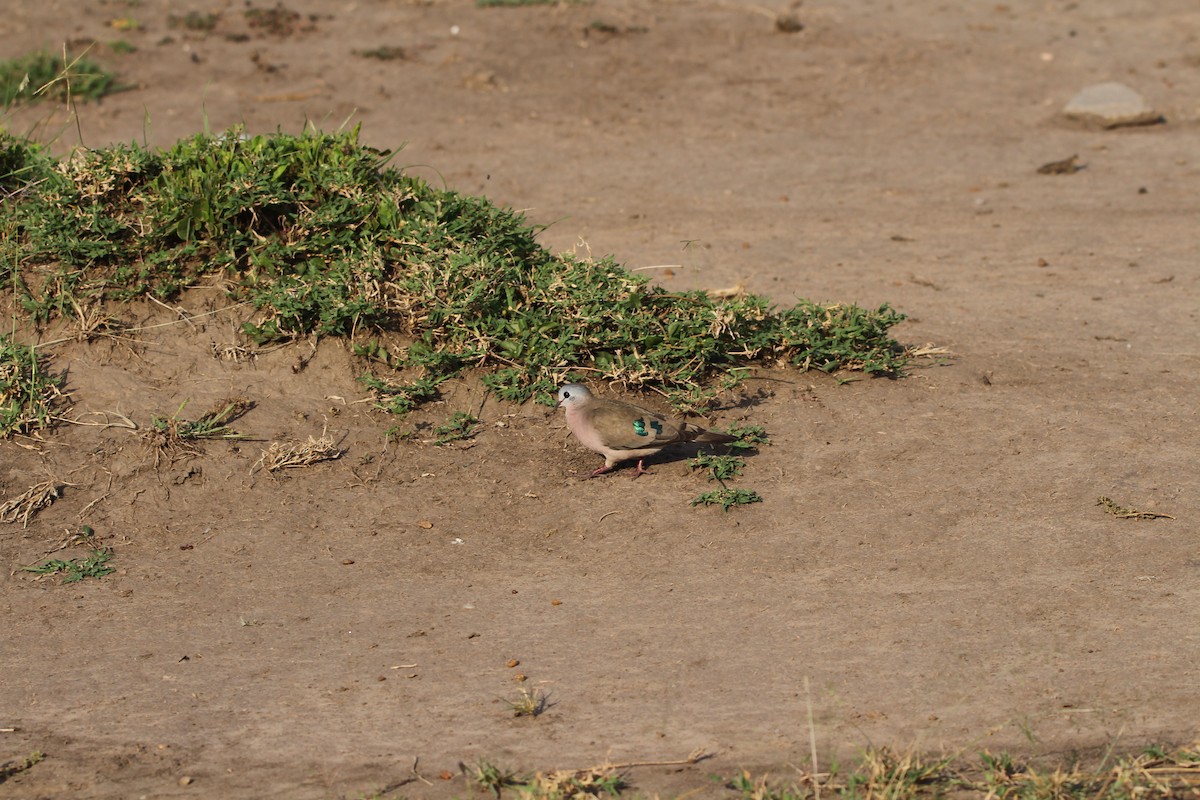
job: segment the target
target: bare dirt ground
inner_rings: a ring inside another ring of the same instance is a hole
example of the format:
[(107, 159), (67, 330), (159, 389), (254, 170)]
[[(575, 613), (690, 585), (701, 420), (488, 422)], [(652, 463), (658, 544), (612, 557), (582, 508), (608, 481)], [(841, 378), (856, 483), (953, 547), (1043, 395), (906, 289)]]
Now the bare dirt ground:
[[(77, 110), (28, 107), (9, 115), (9, 129), (93, 145), (144, 139), (154, 145), (243, 122), (254, 132), (362, 122), (365, 143), (402, 149), (395, 163), (454, 188), (528, 211), (548, 247), (614, 254), (629, 267), (680, 265), (657, 273), (670, 288), (744, 286), (775, 300), (890, 302), (911, 316), (895, 335), (951, 349), (948, 365), (919, 364), (907, 378), (843, 383), (822, 374), (766, 372), (749, 385), (763, 402), (728, 407), (711, 422), (763, 424), (773, 436), (743, 478), (766, 502), (727, 513), (687, 505), (706, 485), (679, 460), (662, 459), (651, 476), (582, 480), (599, 460), (576, 444), (551, 408), (500, 406), (469, 381), (411, 425), (482, 407), (485, 429), (470, 449), (385, 441), (394, 419), (372, 410), (344, 344), (302, 342), (246, 362), (213, 355), (236, 340), (238, 309), (112, 339), (48, 348), (73, 397), (72, 416), (118, 410), (139, 424), (237, 395), (258, 404), (236, 427), (262, 441), (206, 444), (203, 454), (157, 465), (139, 430), (64, 425), (41, 441), (0, 442), (0, 498), (52, 477), (64, 496), (28, 524), (0, 527), (0, 762), (44, 750), (47, 760), (0, 785), (0, 797), (340, 797), (392, 786), (402, 796), (463, 796), (470, 791), (457, 766), (484, 758), (515, 770), (680, 759), (701, 747), (713, 757), (697, 766), (634, 768), (629, 777), (645, 792), (721, 794), (714, 776), (807, 763), (810, 702), (821, 760), (871, 745), (972, 755), (985, 748), (1045, 756), (1193, 741), (1200, 704), (1200, 487), (1196, 368), (1200, 365), (1200, 13), (1192, 0), (1008, 0), (1004, 3), (601, 0), (560, 6), (479, 9), (471, 2), (285, 2), (301, 16), (276, 28), (250, 27), (243, 3), (17, 0), (0, 19), (0, 57), (84, 39), (132, 42), (136, 53), (93, 52), (134, 88)], [(1166, 117), (1166, 125), (1106, 131), (1066, 124), (1057, 113), (1078, 89), (1109, 79), (1129, 83)], [(114, 551), (115, 574), (67, 586), (23, 572), (85, 523)], [(347, 451), (341, 460), (273, 476), (252, 469), (267, 441), (329, 430)], [(506, 703), (522, 685), (548, 693), (550, 706), (538, 719), (514, 718)], [(1175, 519), (1119, 520), (1095, 504), (1099, 495)], [(149, 305), (120, 312), (134, 326), (179, 321), (177, 312)], [(1072, 175), (1038, 175), (1038, 165), (1078, 153), (1086, 168)], [(223, 307), (219, 295), (192, 293), (177, 304), (191, 316)], [(211, 32), (169, 24), (189, 11), (220, 14)], [(381, 46), (402, 47), (403, 57), (383, 61), (358, 54)], [(778, 30), (779, 13), (795, 14), (804, 30)]]

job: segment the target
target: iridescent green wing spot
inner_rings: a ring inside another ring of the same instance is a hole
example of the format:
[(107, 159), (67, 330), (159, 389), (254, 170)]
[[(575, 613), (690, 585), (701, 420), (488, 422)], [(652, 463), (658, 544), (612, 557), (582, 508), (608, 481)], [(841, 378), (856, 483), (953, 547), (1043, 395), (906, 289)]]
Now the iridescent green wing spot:
[[(645, 421), (641, 418), (633, 420), (633, 426), (635, 433), (639, 436), (647, 436), (648, 434), (646, 428)], [(658, 426), (660, 430), (662, 426)], [(652, 423), (654, 426), (656, 423)]]

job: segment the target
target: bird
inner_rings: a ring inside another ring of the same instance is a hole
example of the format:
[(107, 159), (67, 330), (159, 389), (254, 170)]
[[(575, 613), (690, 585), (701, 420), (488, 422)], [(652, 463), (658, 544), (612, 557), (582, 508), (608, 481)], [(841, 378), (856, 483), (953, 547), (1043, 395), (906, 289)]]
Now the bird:
[(670, 445), (689, 442), (722, 444), (736, 441), (736, 436), (710, 431), (687, 422), (668, 419), (653, 411), (625, 402), (595, 397), (584, 384), (570, 383), (558, 388), (558, 407), (564, 409), (567, 425), (582, 445), (606, 458), (604, 464), (588, 476), (594, 477), (612, 470), (618, 463), (636, 458), (638, 462), (634, 478), (649, 471), (644, 468), (643, 460)]

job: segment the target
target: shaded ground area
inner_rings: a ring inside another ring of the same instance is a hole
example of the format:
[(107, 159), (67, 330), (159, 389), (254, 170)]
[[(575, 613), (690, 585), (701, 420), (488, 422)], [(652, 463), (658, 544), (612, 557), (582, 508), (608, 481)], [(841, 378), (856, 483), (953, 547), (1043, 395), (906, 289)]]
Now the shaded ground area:
[[(76, 420), (138, 423), (242, 396), (256, 406), (234, 426), (255, 440), (207, 444), (198, 455), (158, 458), (135, 429), (66, 424), (44, 440), (0, 444), (0, 498), (50, 478), (64, 495), (28, 523), (0, 527), (5, 632), (0, 651), (0, 761), (44, 750), (47, 759), (0, 785), (0, 796), (349, 796), (400, 783), (404, 796), (465, 795), (457, 764), (482, 759), (519, 769), (682, 759), (699, 748), (714, 755), (697, 766), (635, 768), (632, 780), (647, 792), (721, 794), (710, 774), (781, 770), (809, 758), (808, 704), (822, 760), (872, 744), (935, 751), (1009, 750), (1049, 756), (1192, 740), (1200, 674), (1197, 433), (1200, 14), (1190, 2), (1157, 3), (1154, 15), (1135, 2), (969, 4), (644, 2), (487, 9), (451, 2), (287, 3), (296, 13), (246, 14), (242, 4), (15, 3), (0, 23), (0, 56), (95, 39), (94, 55), (133, 88), (67, 114), (46, 105), (10, 112), (9, 130), (93, 145), (138, 139), (162, 146), (202, 129), (245, 123), (253, 132), (363, 122), (363, 138), (430, 180), (527, 210), (549, 248), (614, 253), (631, 268), (653, 267), (667, 288), (746, 288), (775, 299), (891, 303), (911, 316), (896, 335), (949, 348), (953, 359), (920, 362), (905, 380), (854, 380), (782, 370), (763, 373), (710, 422), (763, 424), (773, 436), (743, 478), (766, 502), (727, 513), (687, 506), (706, 483), (679, 459), (662, 459), (651, 476), (582, 480), (596, 465), (548, 407), (503, 407), (464, 380), (437, 407), (398, 424), (419, 427), (413, 441), (388, 442), (394, 419), (372, 410), (357, 361), (339, 341), (302, 342), (249, 359), (233, 358), (244, 313), (213, 291), (117, 310), (130, 334), (46, 348), (67, 379)], [(1136, 87), (1168, 122), (1105, 132), (1063, 123), (1056, 112), (1082, 87), (1115, 78)], [(84, 557), (82, 546), (51, 552), (87, 524), (113, 553), (114, 574), (65, 586), (19, 570), (48, 557)], [(326, 434), (346, 452), (340, 460), (271, 475), (255, 467), (268, 441)], [(473, 445), (433, 447), (424, 427), (466, 409), (486, 422)], [(546, 693), (550, 706), (538, 719), (514, 718), (507, 703), (524, 687)], [(1096, 503), (1098, 496), (1175, 519), (1117, 519)], [(1038, 175), (1039, 165), (1078, 154), (1084, 170)], [(777, 14), (795, 14), (804, 30), (780, 31)], [(213, 15), (210, 27), (187, 25), (186, 11)], [(74, 334), (69, 326), (42, 332), (44, 342)]]

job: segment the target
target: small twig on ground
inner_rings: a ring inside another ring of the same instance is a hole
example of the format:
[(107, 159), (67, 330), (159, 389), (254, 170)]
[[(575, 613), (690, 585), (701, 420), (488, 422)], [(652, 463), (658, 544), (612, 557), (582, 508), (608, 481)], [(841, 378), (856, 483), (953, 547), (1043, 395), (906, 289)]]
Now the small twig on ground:
[(1100, 496), (1097, 500), (1097, 505), (1104, 507), (1105, 511), (1111, 515), (1118, 518), (1139, 519), (1156, 519), (1160, 518), (1169, 519), (1176, 519), (1172, 515), (1154, 512), (1142, 511), (1136, 509), (1120, 506), (1106, 496)]
[(421, 776), (418, 770), (419, 757), (415, 757), (411, 769), (411, 773), (416, 779), (429, 786), (433, 786), (435, 784)]
[[(655, 766), (678, 766), (694, 764), (712, 758), (715, 754), (702, 748), (697, 748), (684, 759), (660, 761), (638, 761), (618, 763), (606, 763), (601, 767), (610, 770)], [(589, 770), (576, 770), (576, 772), (584, 772)]]
[[(91, 426), (105, 428), (117, 427), (138, 430), (138, 425), (127, 416), (117, 411), (97, 411), (93, 412), (83, 412), (74, 418), (62, 417), (55, 417), (56, 420), (79, 426)], [(105, 422), (81, 422), (82, 417), (90, 415), (101, 415), (105, 417)], [(108, 419), (110, 414), (118, 418), (119, 422), (113, 422)]]

